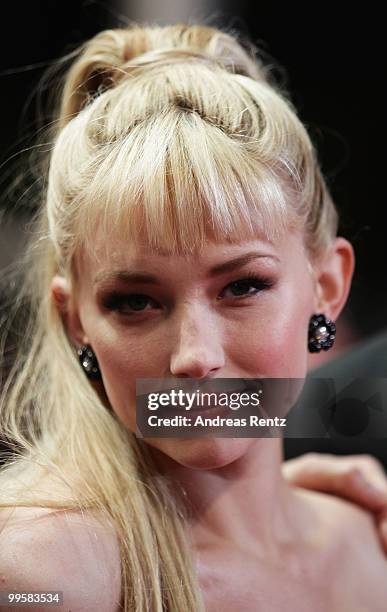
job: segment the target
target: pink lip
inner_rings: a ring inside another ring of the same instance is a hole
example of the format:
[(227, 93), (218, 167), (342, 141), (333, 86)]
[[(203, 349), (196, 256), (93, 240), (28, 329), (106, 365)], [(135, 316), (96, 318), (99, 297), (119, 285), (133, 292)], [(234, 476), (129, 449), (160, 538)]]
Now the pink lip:
[[(218, 401), (214, 406), (214, 402), (213, 395), (211, 399), (211, 404), (207, 406), (206, 405), (195, 407), (190, 408), (190, 410), (185, 411), (197, 414), (195, 413), (202, 412), (206, 412), (212, 410), (220, 410), (225, 409), (229, 410), (228, 406), (222, 405), (218, 405)], [(219, 396), (219, 394), (215, 394), (216, 398), (217, 400)]]
[(204, 416), (208, 418), (215, 417), (213, 416), (228, 417), (235, 416), (235, 411), (233, 411), (227, 406), (212, 406), (208, 407), (201, 407), (198, 409), (193, 410), (191, 409), (184, 412), (187, 416), (191, 415), (196, 417), (197, 416)]
[(221, 395), (224, 399), (224, 394), (229, 395), (232, 393), (237, 393), (241, 394), (244, 390), (236, 390), (225, 392), (206, 391), (203, 392), (212, 394), (210, 400), (212, 405), (207, 406), (205, 405), (196, 407), (192, 407), (188, 409), (184, 406), (164, 406), (163, 409), (165, 411), (175, 413), (183, 413), (188, 416), (191, 414), (197, 415), (202, 413), (208, 416), (213, 413), (216, 414), (226, 414), (229, 416), (235, 415), (235, 411), (230, 409), (228, 405), (217, 405), (219, 404), (213, 405), (214, 400), (214, 396), (218, 399)]

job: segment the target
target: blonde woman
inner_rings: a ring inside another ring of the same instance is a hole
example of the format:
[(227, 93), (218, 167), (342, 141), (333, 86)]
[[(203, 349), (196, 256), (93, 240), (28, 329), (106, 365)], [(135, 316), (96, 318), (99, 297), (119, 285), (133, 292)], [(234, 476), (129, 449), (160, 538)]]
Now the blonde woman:
[[(345, 304), (354, 268), (354, 251), (346, 239), (336, 236), (338, 219), (308, 135), (286, 95), (272, 81), (268, 68), (232, 35), (209, 27), (180, 25), (165, 27), (137, 26), (103, 32), (86, 43), (65, 78), (51, 151), (45, 193), (25, 256), (25, 279), (14, 308), (30, 303), (31, 311), (19, 340), (19, 353), (4, 382), (1, 399), (1, 428), (9, 452), (0, 476), (1, 532), (0, 574), (2, 590), (29, 593), (62, 591), (64, 610), (145, 612), (256, 611), (385, 611), (387, 596), (387, 566), (371, 515), (347, 501), (288, 485), (281, 472), (282, 452), (280, 438), (137, 438), (135, 432), (136, 378), (204, 378), (305, 377), (309, 347), (325, 348), (308, 326), (319, 313), (334, 322)], [(47, 609), (37, 597), (26, 609)]]

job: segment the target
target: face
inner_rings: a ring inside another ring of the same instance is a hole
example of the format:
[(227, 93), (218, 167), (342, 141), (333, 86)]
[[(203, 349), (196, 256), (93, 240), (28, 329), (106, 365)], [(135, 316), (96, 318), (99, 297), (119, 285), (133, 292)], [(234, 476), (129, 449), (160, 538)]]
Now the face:
[[(107, 248), (103, 241), (97, 242), (97, 258), (84, 257), (79, 264), (81, 282), (77, 294), (71, 329), (77, 345), (87, 343), (91, 345), (97, 357), (103, 380), (104, 389), (112, 409), (128, 429), (135, 432), (136, 378), (213, 378), (304, 377), (307, 370), (307, 332), (309, 319), (315, 308), (314, 286), (299, 232), (288, 233), (276, 245), (263, 239), (241, 242), (236, 245), (211, 242), (196, 256), (167, 256), (146, 248), (134, 249), (127, 240), (116, 241)], [(183, 465), (199, 468), (221, 466), (241, 456), (257, 439), (207, 438), (188, 439), (174, 438), (146, 438), (147, 443)], [(155, 280), (131, 279), (126, 274), (116, 275), (117, 271), (153, 276)]]

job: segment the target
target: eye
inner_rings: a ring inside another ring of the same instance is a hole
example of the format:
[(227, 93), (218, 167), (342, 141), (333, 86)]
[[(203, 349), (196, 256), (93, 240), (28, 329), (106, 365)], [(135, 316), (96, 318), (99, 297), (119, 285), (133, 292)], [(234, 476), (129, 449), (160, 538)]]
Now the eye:
[[(129, 314), (139, 312), (144, 312), (145, 310), (144, 306), (151, 301), (154, 302), (151, 298), (143, 294), (129, 294), (127, 295), (113, 292), (109, 295), (103, 301), (103, 306), (108, 309), (114, 311), (116, 310), (121, 312), (124, 314)], [(130, 305), (126, 313), (125, 311), (125, 305)]]
[[(151, 310), (151, 308), (146, 308), (147, 305), (153, 303), (157, 308), (157, 303), (150, 297), (144, 294), (125, 294), (118, 292), (110, 292), (102, 301), (103, 307), (109, 310), (116, 311), (125, 315), (133, 315)], [(243, 299), (252, 298), (261, 291), (267, 289), (273, 285), (273, 281), (267, 278), (259, 277), (252, 273), (240, 279), (228, 284), (221, 294), (221, 296), (230, 288), (234, 294), (231, 296), (237, 299)], [(253, 287), (253, 292), (249, 291)]]
[[(252, 273), (247, 275), (243, 279), (239, 279), (229, 284), (226, 288), (227, 290), (228, 286), (238, 293), (235, 297), (246, 298), (255, 296), (259, 292), (272, 286), (273, 282), (267, 278), (263, 278), (259, 277)], [(252, 286), (255, 292), (246, 293)]]

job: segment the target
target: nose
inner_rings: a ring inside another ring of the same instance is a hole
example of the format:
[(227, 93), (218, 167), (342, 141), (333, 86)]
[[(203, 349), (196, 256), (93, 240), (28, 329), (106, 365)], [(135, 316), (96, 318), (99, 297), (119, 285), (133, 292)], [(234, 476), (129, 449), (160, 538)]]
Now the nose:
[(224, 352), (218, 327), (212, 315), (206, 309), (190, 304), (179, 317), (177, 325), (176, 347), (172, 354), (170, 366), (171, 375), (176, 377), (201, 378), (211, 375), (224, 365)]

